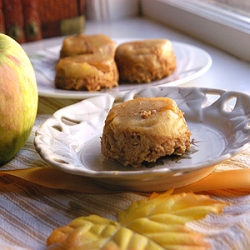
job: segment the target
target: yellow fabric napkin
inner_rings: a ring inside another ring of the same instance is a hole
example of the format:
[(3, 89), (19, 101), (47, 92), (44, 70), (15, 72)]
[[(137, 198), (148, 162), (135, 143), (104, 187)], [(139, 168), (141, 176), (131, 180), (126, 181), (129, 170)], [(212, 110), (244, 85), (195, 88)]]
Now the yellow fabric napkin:
[[(0, 174), (6, 174), (11, 175), (42, 186), (50, 188), (70, 190), (92, 194), (120, 192), (125, 190), (113, 190), (105, 189), (104, 187), (98, 186), (98, 183), (89, 178), (81, 176), (70, 174), (54, 168), (47, 166), (49, 167), (36, 167), (22, 170), (2, 171)], [(175, 193), (186, 192), (191, 191), (195, 192), (199, 192), (228, 189), (234, 189), (241, 193), (250, 193), (250, 169), (242, 169), (240, 170), (230, 170), (219, 172), (214, 172), (209, 175), (203, 179), (199, 181), (183, 187), (175, 189)]]

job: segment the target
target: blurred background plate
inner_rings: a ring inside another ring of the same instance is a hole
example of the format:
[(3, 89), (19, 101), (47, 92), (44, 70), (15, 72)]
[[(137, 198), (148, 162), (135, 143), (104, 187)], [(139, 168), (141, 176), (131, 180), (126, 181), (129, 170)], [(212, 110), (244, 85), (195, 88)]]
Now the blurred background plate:
[[(82, 91), (64, 90), (56, 89), (54, 84), (55, 72), (55, 67), (58, 60), (61, 47), (60, 45), (42, 50), (30, 55), (29, 56), (34, 68), (36, 74), (38, 86), (38, 91), (40, 96), (75, 99), (92, 97), (101, 95), (104, 93), (112, 93), (114, 94), (138, 88), (143, 88), (153, 86), (177, 86), (192, 80), (204, 74), (211, 66), (212, 60), (209, 54), (204, 50), (194, 46), (173, 41), (172, 43), (177, 62), (177, 67), (173, 74), (161, 80), (143, 84), (132, 84), (120, 83), (118, 87), (112, 89), (104, 90), (96, 92)], [(114, 39), (117, 44), (118, 45), (124, 42), (133, 41), (130, 39)]]

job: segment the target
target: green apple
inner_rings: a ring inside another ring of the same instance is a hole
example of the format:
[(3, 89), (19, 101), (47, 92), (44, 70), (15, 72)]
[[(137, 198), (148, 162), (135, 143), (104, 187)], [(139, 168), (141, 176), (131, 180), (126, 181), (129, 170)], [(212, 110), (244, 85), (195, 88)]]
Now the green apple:
[(21, 46), (15, 40), (4, 34), (0, 34), (0, 166), (9, 161), (19, 152), (29, 138), (33, 126), (36, 118), (38, 103), (38, 93), (36, 79), (33, 67), (27, 55)]

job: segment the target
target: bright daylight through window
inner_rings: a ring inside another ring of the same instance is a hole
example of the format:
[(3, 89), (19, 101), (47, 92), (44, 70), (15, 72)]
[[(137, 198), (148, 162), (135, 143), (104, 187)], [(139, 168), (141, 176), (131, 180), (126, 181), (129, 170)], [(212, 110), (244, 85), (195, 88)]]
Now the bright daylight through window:
[(189, 34), (215, 46), (241, 59), (250, 61), (250, 52), (249, 48), (250, 40), (250, 0), (141, 0), (141, 6), (143, 15), (147, 16), (166, 24), (167, 25)]
[(250, 17), (250, 1), (248, 0), (203, 0), (203, 1), (211, 4), (221, 8), (226, 9), (235, 13), (241, 14), (241, 15), (245, 16)]

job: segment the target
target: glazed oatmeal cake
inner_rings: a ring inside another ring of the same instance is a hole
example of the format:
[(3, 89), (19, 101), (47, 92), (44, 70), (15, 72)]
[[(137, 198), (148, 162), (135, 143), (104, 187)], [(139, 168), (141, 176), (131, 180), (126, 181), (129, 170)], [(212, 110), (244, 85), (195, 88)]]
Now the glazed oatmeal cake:
[(189, 130), (182, 111), (177, 106), (176, 102), (170, 98), (162, 97), (143, 98), (142, 97), (119, 104), (113, 107), (109, 112), (106, 119), (101, 140), (101, 151), (104, 156), (115, 159), (120, 162), (125, 166), (130, 165), (137, 168), (146, 162), (155, 162), (159, 158), (168, 155), (182, 155), (190, 146), (190, 139), (191, 133)]
[(172, 74), (176, 67), (176, 58), (172, 47), (172, 43), (166, 39), (149, 39), (145, 40), (128, 42), (122, 44), (117, 47), (115, 55), (115, 59), (119, 72), (120, 78), (120, 82), (129, 83), (145, 83), (150, 82), (161, 79)]

